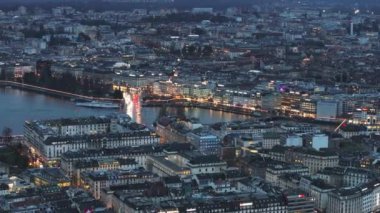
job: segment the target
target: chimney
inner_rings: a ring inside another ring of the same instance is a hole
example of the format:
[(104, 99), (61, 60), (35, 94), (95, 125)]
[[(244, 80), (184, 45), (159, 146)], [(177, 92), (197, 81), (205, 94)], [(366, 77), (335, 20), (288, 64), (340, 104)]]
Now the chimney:
[(350, 36), (354, 36), (354, 24), (351, 20), (350, 25)]

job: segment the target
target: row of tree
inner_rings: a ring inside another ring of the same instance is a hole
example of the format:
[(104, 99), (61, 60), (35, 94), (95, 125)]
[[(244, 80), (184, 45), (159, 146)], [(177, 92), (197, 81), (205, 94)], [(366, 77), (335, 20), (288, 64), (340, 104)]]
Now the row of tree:
[(185, 57), (209, 57), (213, 54), (213, 50), (212, 46), (208, 45), (203, 46), (192, 44), (194, 45), (187, 45), (182, 48), (182, 55)]
[(2, 131), (2, 139), (3, 143), (8, 144), (12, 141), (12, 132), (13, 132), (11, 128), (8, 127), (4, 127)]
[[(22, 80), (24, 83), (39, 86), (62, 91), (79, 94), (90, 96), (103, 97), (107, 95), (112, 93), (112, 85), (107, 84), (98, 78), (82, 77), (78, 77), (69, 72), (65, 72), (61, 74), (52, 75), (51, 66), (51, 62), (47, 61), (38, 61), (36, 65), (36, 72), (25, 73)], [(120, 99), (124, 97), (120, 90), (116, 90), (112, 94), (114, 98)]]

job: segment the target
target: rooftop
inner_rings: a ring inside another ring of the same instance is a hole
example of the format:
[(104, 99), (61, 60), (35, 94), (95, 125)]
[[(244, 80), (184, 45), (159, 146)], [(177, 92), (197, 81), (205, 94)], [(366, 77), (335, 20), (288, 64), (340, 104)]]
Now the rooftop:
[(193, 165), (202, 164), (206, 164), (221, 163), (225, 163), (225, 162), (221, 160), (215, 155), (204, 155), (202, 156), (198, 156), (194, 158), (190, 159), (189, 164)]

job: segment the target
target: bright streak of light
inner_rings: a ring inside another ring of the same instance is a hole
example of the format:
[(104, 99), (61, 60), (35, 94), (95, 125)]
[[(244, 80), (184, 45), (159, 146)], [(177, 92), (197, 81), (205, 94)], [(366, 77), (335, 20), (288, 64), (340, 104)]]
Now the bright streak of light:
[(134, 121), (138, 123), (142, 123), (142, 119), (141, 112), (142, 109), (140, 101), (140, 97), (138, 94), (134, 94), (132, 95), (129, 93), (124, 93), (125, 109), (126, 114), (128, 114)]
[(25, 86), (30, 88), (39, 89), (45, 91), (52, 92), (58, 94), (65, 95), (73, 97), (86, 99), (95, 100), (112, 101), (120, 101), (120, 99), (106, 98), (102, 98), (90, 96), (86, 96), (72, 93), (56, 90), (43, 87), (36, 86), (28, 84), (26, 84), (10, 81), (0, 81), (2, 82), (9, 83), (13, 85), (17, 85), (22, 87), (26, 87)]
[(337, 132), (342, 125), (348, 120), (346, 119), (345, 118), (342, 122), (334, 131)]

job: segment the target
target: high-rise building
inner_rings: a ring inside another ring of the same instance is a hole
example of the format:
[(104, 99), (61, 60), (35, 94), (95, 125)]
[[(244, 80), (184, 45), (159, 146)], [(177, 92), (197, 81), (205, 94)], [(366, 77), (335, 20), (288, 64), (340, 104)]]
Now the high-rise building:
[(329, 139), (327, 135), (323, 134), (317, 134), (313, 135), (311, 139), (312, 139), (311, 144), (312, 142), (312, 148), (314, 148), (316, 150), (320, 151), (321, 148), (328, 148), (329, 143)]
[(318, 101), (317, 104), (317, 112), (316, 119), (321, 120), (327, 120), (327, 121), (331, 120), (335, 120), (339, 114), (339, 103), (335, 101), (326, 101), (322, 100), (324, 101)]

